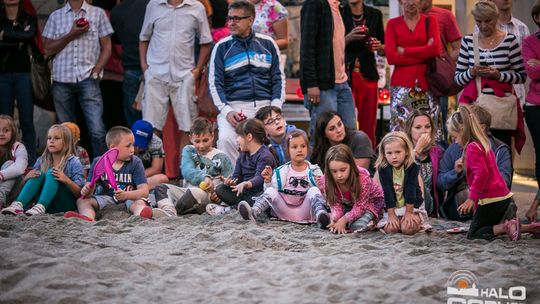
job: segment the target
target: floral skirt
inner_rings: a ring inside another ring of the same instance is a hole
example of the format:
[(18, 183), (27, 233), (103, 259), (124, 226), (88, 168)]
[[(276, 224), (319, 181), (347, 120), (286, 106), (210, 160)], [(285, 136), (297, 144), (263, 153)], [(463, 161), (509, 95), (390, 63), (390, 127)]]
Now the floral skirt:
[(422, 110), (429, 113), (433, 119), (436, 132), (437, 142), (444, 141), (443, 128), (443, 124), (439, 102), (434, 97), (430, 91), (420, 91), (414, 88), (402, 87), (398, 86), (390, 87), (391, 105), (391, 110), (390, 131), (404, 131), (406, 121), (414, 109)]

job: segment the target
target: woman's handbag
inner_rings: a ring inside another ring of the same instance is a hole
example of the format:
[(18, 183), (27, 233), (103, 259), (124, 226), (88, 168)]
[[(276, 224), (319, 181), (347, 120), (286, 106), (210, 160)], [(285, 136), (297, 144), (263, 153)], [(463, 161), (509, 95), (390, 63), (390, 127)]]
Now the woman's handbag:
[[(482, 94), (481, 77), (476, 77), (476, 84), (478, 95), (476, 102), (477, 104), (486, 110), (491, 114), (491, 129), (508, 130), (516, 130), (518, 121), (518, 111), (517, 98), (513, 93), (509, 96), (498, 97), (494, 95)], [(474, 55), (474, 59), (475, 65), (479, 65), (479, 54), (478, 33), (473, 33)]]
[(50, 59), (45, 59), (39, 52), (39, 50), (34, 50), (32, 44), (28, 44), (27, 49), (28, 55), (30, 59), (30, 75), (34, 100), (34, 102), (37, 106), (50, 111), (54, 111), (54, 103), (52, 93), (52, 85), (51, 70), (49, 66)]
[[(463, 88), (456, 83), (454, 77), (455, 75), (456, 65), (448, 53), (445, 47), (443, 54), (436, 57), (428, 63), (426, 74), (426, 78), (429, 86), (429, 89), (435, 97), (453, 96), (460, 92)], [(425, 26), (426, 24), (426, 33), (428, 32), (429, 24), (429, 20), (426, 16)], [(429, 41), (429, 36), (427, 38)]]

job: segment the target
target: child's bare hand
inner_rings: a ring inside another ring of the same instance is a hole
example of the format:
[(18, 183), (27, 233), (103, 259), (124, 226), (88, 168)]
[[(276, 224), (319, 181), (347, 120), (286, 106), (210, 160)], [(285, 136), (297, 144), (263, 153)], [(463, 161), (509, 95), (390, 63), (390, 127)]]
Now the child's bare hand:
[(70, 180), (65, 174), (62, 170), (59, 170), (55, 168), (53, 168), (51, 172), (51, 173), (55, 178), (58, 181), (65, 184)]
[(387, 223), (384, 228), (386, 230), (395, 231), (399, 231), (400, 229), (400, 225), (399, 220), (395, 214), (389, 213)]
[(347, 233), (347, 229), (346, 227), (348, 222), (346, 218), (344, 217), (341, 218), (341, 219), (336, 222), (332, 223), (330, 228), (329, 229), (332, 233), (341, 234), (345, 234)]
[(34, 169), (30, 171), (25, 175), (24, 179), (25, 181), (32, 178), (38, 177), (42, 174), (41, 173), (38, 169)]
[(206, 177), (205, 176), (204, 181), (206, 184), (206, 189), (203, 190), (210, 191), (214, 191), (214, 185), (213, 181), (210, 177)]
[(239, 179), (233, 178), (228, 178), (224, 179), (223, 183), (226, 185), (231, 186), (236, 185), (236, 184), (238, 180)]
[(533, 204), (526, 213), (525, 215), (526, 217), (531, 223), (536, 222), (537, 216), (537, 206), (533, 206), (535, 205)]
[(121, 189), (117, 189), (119, 190), (114, 191), (114, 199), (116, 199), (118, 201), (124, 201), (128, 199), (129, 199), (128, 194), (129, 193)]
[(273, 170), (271, 166), (266, 166), (262, 172), (261, 171), (261, 176), (262, 176), (265, 182), (266, 183), (270, 183), (272, 178)]
[(231, 186), (232, 190), (237, 193), (237, 196), (240, 196), (243, 192), (246, 189), (251, 188), (250, 185), (251, 183), (248, 181), (244, 181), (246, 182), (241, 182), (241, 183), (235, 186)]
[(402, 224), (406, 227), (411, 227), (411, 228), (418, 224), (415, 217), (413, 213), (409, 212), (406, 212), (402, 220)]
[(210, 192), (210, 199), (212, 203), (217, 203), (221, 200), (220, 199), (217, 194), (216, 192), (212, 192), (211, 194)]
[(456, 160), (454, 165), (454, 169), (457, 174), (460, 174), (463, 170), (463, 160), (464, 159), (460, 158)]
[(468, 199), (457, 208), (458, 212), (463, 215), (471, 212), (474, 206), (474, 201), (470, 199)]
[(81, 196), (85, 197), (86, 196), (90, 195), (92, 191), (92, 190), (89, 185), (91, 184), (89, 183), (87, 183), (82, 187), (81, 192)]

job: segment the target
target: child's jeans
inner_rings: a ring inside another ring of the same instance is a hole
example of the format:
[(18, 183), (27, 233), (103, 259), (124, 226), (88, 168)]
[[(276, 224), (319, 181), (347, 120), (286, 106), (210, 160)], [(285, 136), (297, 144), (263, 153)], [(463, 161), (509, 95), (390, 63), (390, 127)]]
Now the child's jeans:
[(22, 203), (25, 210), (28, 205), (36, 196), (39, 192), (39, 196), (37, 203), (42, 204), (45, 208), (47, 213), (56, 213), (77, 210), (76, 202), (76, 198), (70, 190), (65, 184), (58, 182), (52, 174), (52, 169), (49, 169), (46, 174), (43, 173), (39, 176), (28, 180), (16, 200)]
[(217, 186), (215, 191), (219, 198), (225, 203), (230, 206), (235, 206), (242, 201), (246, 201), (251, 207), (254, 203), (253, 197), (257, 196), (261, 194), (261, 192), (255, 192), (250, 189), (244, 190), (242, 194), (238, 197), (236, 192), (234, 192), (230, 186), (224, 184), (220, 184), (222, 185)]

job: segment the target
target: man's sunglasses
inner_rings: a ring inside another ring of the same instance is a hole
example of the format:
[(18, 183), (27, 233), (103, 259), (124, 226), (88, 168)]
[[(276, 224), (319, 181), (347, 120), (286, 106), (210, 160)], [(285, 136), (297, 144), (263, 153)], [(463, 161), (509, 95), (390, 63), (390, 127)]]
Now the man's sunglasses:
[(241, 20), (246, 19), (252, 17), (250, 16), (227, 16), (226, 19), (227, 22), (232, 22), (230, 21), (239, 22)]

